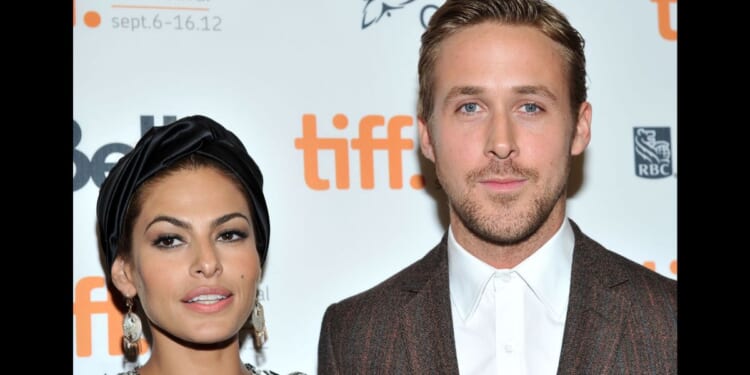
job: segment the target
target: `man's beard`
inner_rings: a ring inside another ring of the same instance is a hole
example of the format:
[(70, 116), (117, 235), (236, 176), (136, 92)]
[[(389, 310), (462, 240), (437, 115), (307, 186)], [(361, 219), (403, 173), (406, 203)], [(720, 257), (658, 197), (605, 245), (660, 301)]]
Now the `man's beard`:
[[(531, 201), (527, 202), (527, 206), (520, 206), (522, 197), (518, 195), (496, 195), (492, 197), (492, 212), (487, 213), (487, 203), (482, 203), (471, 198), (471, 190), (482, 177), (495, 176), (519, 178), (526, 178), (528, 184), (539, 183), (539, 174), (536, 170), (519, 167), (510, 161), (504, 162), (494, 162), (483, 168), (472, 171), (466, 176), (467, 185), (470, 190), (463, 194), (453, 194), (446, 190), (450, 204), (458, 218), (469, 231), (482, 240), (496, 245), (505, 246), (514, 245), (524, 242), (540, 229), (547, 220), (559, 199), (565, 194), (567, 178), (571, 163), (570, 158), (565, 165), (566, 172), (560, 180), (551, 182), (555, 185), (549, 186), (541, 186), (542, 190), (535, 191)], [(438, 170), (438, 179), (440, 175)]]

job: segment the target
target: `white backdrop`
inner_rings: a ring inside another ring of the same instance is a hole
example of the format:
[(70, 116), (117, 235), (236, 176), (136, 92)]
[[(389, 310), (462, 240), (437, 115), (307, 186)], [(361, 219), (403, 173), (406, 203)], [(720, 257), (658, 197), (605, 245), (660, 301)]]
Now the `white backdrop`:
[[(415, 118), (419, 38), (430, 15), (444, 1), (306, 0), (250, 1), (206, 0), (74, 0), (74, 113), (73, 176), (74, 186), (73, 353), (75, 374), (113, 374), (128, 367), (119, 351), (121, 315), (113, 308), (104, 284), (95, 235), (95, 205), (99, 184), (110, 166), (138, 140), (143, 127), (161, 125), (175, 118), (193, 114), (207, 114), (239, 135), (263, 171), (272, 227), (268, 262), (261, 287), (270, 337), (260, 358), (248, 341), (242, 351), (245, 360), (284, 374), (297, 370), (316, 374), (317, 342), (322, 315), (328, 304), (369, 288), (419, 258), (435, 245), (445, 230), (443, 203), (432, 194), (432, 179), (427, 177), (428, 189), (412, 183), (432, 166), (419, 158)], [(569, 202), (569, 214), (587, 234), (611, 249), (668, 277), (677, 279), (676, 206), (677, 149), (676, 96), (676, 0), (553, 0), (585, 37), (589, 77), (589, 99), (593, 106), (592, 141), (581, 162), (582, 171)], [(363, 187), (359, 153), (350, 142), (360, 137), (360, 122), (379, 121), (372, 137), (386, 139), (388, 124), (404, 124), (400, 138), (414, 140), (412, 147), (402, 152), (402, 164), (389, 165), (387, 150), (375, 150), (373, 188)], [(317, 171), (294, 141), (303, 136), (303, 117), (316, 127), (317, 137), (339, 139), (348, 149), (349, 167), (337, 169), (333, 150), (319, 150)], [(309, 182), (316, 178), (329, 181), (326, 189)], [(393, 187), (389, 181), (401, 178), (404, 184)], [(341, 186), (348, 172), (349, 186)]]

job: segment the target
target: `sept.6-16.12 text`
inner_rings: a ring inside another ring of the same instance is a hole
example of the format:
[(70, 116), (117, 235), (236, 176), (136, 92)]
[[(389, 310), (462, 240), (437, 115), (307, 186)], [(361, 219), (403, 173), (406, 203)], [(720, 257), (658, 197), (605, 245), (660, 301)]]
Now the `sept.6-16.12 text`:
[(216, 16), (203, 16), (197, 17), (193, 15), (165, 15), (157, 13), (153, 15), (129, 16), (112, 17), (112, 27), (115, 29), (122, 29), (134, 31), (139, 30), (163, 30), (184, 31), (221, 32), (222, 17)]

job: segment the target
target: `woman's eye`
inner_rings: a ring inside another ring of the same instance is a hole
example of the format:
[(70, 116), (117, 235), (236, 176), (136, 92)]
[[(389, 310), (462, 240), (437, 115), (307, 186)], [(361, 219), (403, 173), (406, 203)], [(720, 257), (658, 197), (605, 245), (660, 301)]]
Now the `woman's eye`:
[(243, 239), (247, 237), (247, 234), (243, 232), (239, 231), (229, 231), (227, 232), (221, 233), (219, 236), (219, 240), (229, 242), (235, 241)]
[(153, 244), (154, 246), (162, 248), (172, 248), (180, 245), (182, 242), (179, 237), (171, 235), (164, 235), (166, 236), (161, 236), (154, 241)]

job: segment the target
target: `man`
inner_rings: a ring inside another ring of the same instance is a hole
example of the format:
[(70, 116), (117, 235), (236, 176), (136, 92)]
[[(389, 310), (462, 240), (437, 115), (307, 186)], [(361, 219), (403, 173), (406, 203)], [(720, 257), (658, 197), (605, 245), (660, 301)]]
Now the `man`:
[(422, 38), (419, 63), (419, 135), (422, 154), (435, 164), (436, 174), (449, 202), (450, 226), (438, 245), (423, 258), (371, 289), (330, 306), (325, 313), (320, 334), (318, 372), (327, 374), (676, 374), (676, 282), (606, 249), (586, 235), (566, 215), (566, 186), (573, 156), (581, 154), (589, 143), (592, 108), (586, 99), (584, 41), (561, 12), (541, 0), (448, 0), (433, 16)]

